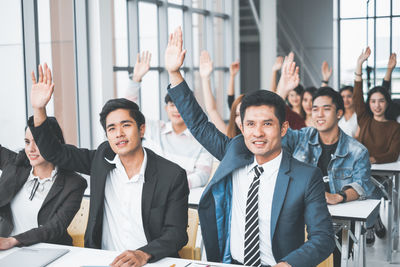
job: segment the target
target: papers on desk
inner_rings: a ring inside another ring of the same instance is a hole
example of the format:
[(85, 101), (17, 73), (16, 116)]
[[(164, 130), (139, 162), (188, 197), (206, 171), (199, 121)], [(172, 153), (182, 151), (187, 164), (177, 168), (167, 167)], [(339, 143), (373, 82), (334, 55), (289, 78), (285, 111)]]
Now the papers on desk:
[(1, 259), (0, 260), (0, 266), (21, 266), (38, 267), (42, 267), (47, 265), (69, 252), (69, 250), (67, 249), (35, 248), (29, 248), (25, 247), (15, 251)]

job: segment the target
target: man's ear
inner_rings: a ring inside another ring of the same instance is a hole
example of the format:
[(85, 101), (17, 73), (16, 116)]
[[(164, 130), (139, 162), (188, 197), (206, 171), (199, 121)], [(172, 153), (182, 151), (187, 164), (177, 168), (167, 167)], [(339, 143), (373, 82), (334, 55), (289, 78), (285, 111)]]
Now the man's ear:
[(281, 127), (281, 137), (284, 137), (286, 134), (289, 127), (289, 123), (288, 121), (284, 121)]
[(143, 138), (145, 133), (145, 127), (146, 129), (145, 124), (142, 124), (140, 127), (139, 132), (140, 130), (140, 137)]

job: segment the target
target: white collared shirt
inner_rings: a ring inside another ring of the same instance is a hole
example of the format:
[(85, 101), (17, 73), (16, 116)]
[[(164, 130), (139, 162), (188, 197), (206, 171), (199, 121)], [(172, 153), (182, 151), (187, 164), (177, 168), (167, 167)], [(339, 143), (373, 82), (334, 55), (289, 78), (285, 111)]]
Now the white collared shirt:
[[(258, 195), (259, 196), (258, 205), (259, 227), (260, 248), (261, 264), (266, 265), (275, 265), (276, 263), (272, 252), (271, 229), (271, 210), (276, 181), (282, 158), (282, 151), (277, 157), (272, 160), (261, 165), (264, 170), (260, 177), (260, 183)], [(230, 235), (230, 248), (232, 258), (240, 262), (244, 263), (244, 244), (245, 228), (246, 206), (248, 190), (254, 178), (254, 172), (253, 168), (258, 164), (255, 158), (253, 163), (236, 170), (233, 172), (232, 181), (233, 188), (232, 197), (232, 213)]]
[(207, 182), (211, 173), (213, 157), (204, 149), (192, 135), (188, 129), (179, 134), (174, 132), (171, 122), (155, 121), (146, 121), (145, 138), (143, 142), (143, 146), (147, 147), (163, 157), (177, 164), (181, 167), (186, 170), (188, 179), (189, 187), (192, 188), (204, 186)]
[(346, 120), (344, 114), (342, 117), (339, 121), (338, 124), (342, 131), (346, 133), (348, 135), (352, 137), (354, 137), (356, 133), (358, 127), (357, 116), (355, 112), (352, 115), (349, 120)]
[(102, 241), (101, 248), (107, 250), (121, 251), (128, 250), (134, 250), (148, 244), (144, 231), (142, 216), (142, 191), (145, 180), (145, 172), (147, 164), (147, 155), (144, 149), (144, 158), (139, 173), (129, 179), (124, 167), (122, 164), (118, 155), (111, 161), (105, 159), (116, 166), (116, 167), (109, 172), (106, 179), (103, 218)]
[[(12, 200), (10, 204), (13, 220), (14, 227), (12, 232), (9, 236), (14, 236), (25, 232), (34, 228), (38, 228), (38, 214), (41, 207), (57, 176), (58, 167), (56, 167), (52, 172), (50, 177), (41, 179), (33, 174), (33, 168), (31, 169), (30, 174), (27, 180), (23, 186), (15, 196)], [(38, 179), (39, 184), (32, 200), (29, 199), (32, 191), (32, 189), (35, 183), (35, 179)]]

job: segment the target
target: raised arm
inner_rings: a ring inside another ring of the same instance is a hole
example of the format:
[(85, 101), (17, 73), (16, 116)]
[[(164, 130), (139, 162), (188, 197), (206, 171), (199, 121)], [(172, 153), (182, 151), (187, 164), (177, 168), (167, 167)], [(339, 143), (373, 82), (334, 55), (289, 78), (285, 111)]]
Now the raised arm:
[[(234, 96), (235, 94), (234, 90), (235, 84), (234, 85), (235, 81), (234, 80), (236, 75), (237, 75), (240, 69), (240, 63), (239, 61), (235, 61), (230, 64), (230, 78), (229, 82), (227, 95), (230, 96)], [(230, 106), (229, 108), (231, 108)]]
[(34, 116), (29, 119), (28, 124), (33, 136), (42, 156), (48, 161), (55, 165), (68, 170), (75, 171), (86, 174), (90, 174), (91, 161), (94, 156), (95, 152), (85, 149), (79, 149), (71, 145), (63, 145), (60, 142), (52, 132), (50, 126), (47, 122), (46, 105), (50, 100), (54, 90), (54, 86), (50, 69), (44, 63), (44, 73), (41, 65), (39, 68), (39, 79), (37, 83), (33, 71), (32, 74), (32, 79), (31, 100)]
[(225, 151), (230, 139), (218, 130), (213, 124), (209, 122), (207, 117), (197, 102), (192, 92), (180, 74), (179, 69), (183, 62), (186, 51), (182, 49), (182, 32), (179, 26), (170, 37), (167, 48), (165, 52), (165, 66), (169, 74), (171, 84), (169, 87), (168, 91), (184, 121), (188, 128), (201, 145), (207, 149), (210, 153), (218, 159), (221, 160), (225, 153)]
[(389, 91), (390, 91), (391, 85), (391, 79), (392, 73), (397, 63), (396, 53), (392, 53), (389, 58), (389, 59), (386, 72), (382, 83), (382, 86), (388, 90)]
[(278, 72), (281, 68), (283, 63), (283, 58), (282, 56), (278, 56), (275, 61), (272, 68), (271, 81), (270, 87), (270, 91), (275, 92), (276, 92), (277, 88), (277, 76)]
[(138, 103), (140, 88), (140, 84), (142, 80), (142, 78), (146, 75), (150, 68), (151, 54), (149, 51), (144, 51), (141, 56), (139, 52), (137, 55), (137, 59), (134, 67), (132, 81), (132, 86), (130, 86), (126, 89), (124, 97), (136, 103)]
[(362, 81), (362, 64), (367, 60), (371, 53), (371, 51), (369, 47), (367, 47), (360, 55), (357, 60), (355, 72), (355, 80), (353, 92), (353, 100), (355, 111), (356, 112), (358, 121), (360, 121), (362, 117), (366, 115), (366, 111), (362, 87), (363, 86)]
[(325, 61), (323, 61), (321, 68), (322, 78), (322, 82), (321, 87), (328, 86), (328, 84), (329, 80), (332, 74), (332, 67), (329, 67), (328, 63)]
[(299, 74), (299, 67), (296, 67), (296, 63), (293, 61), (294, 55), (293, 53), (290, 53), (285, 59), (283, 63), (281, 71), (281, 75), (277, 88), (277, 94), (281, 96), (285, 100), (287, 96), (290, 91), (297, 87), (300, 81)]
[(201, 52), (199, 69), (202, 85), (203, 93), (205, 104), (206, 110), (210, 120), (214, 123), (218, 130), (225, 134), (227, 133), (227, 126), (223, 120), (217, 109), (216, 103), (213, 95), (211, 89), (210, 76), (212, 72), (213, 68), (213, 64), (210, 57), (208, 52), (204, 50)]

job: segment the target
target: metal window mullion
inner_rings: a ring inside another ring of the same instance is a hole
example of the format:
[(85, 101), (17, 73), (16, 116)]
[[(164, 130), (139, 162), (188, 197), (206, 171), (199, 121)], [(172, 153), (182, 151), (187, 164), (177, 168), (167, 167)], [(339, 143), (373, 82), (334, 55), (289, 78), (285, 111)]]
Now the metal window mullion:
[(25, 84), (25, 92), (26, 118), (28, 119), (31, 114), (33, 114), (30, 98), (30, 92), (32, 84), (31, 75), (31, 71), (35, 69), (36, 75), (36, 79), (38, 76), (37, 67), (40, 63), (39, 46), (38, 14), (37, 9), (37, 0), (21, 0), (22, 21), (23, 43), (24, 70)]
[(74, 0), (73, 4), (74, 10), (74, 45), (76, 85), (76, 98), (78, 141), (78, 145), (81, 147), (92, 147), (93, 143), (92, 137), (91, 116), (91, 106), (89, 70), (89, 58), (88, 25), (87, 0), (84, 1), (80, 0)]
[[(203, 42), (205, 42), (204, 46), (209, 53), (212, 60), (215, 62), (215, 56), (214, 41), (214, 37), (213, 17), (210, 12), (209, 14), (205, 15), (204, 18), (204, 24), (205, 26), (203, 30)], [(214, 72), (213, 72), (210, 78), (210, 82), (212, 91), (215, 98), (215, 81)], [(212, 8), (212, 4), (211, 0), (205, 0), (205, 8), (209, 10), (213, 9)]]
[[(127, 0), (127, 20), (128, 52), (128, 66), (133, 66), (136, 61), (136, 54), (140, 52), (140, 46), (139, 39), (140, 41), (139, 23), (138, 0)], [(138, 96), (139, 105), (142, 106), (142, 95), (140, 90), (139, 93), (139, 98)]]
[[(193, 51), (193, 40), (192, 13), (189, 8), (188, 10), (183, 10), (183, 36), (184, 40), (183, 44), (185, 50), (186, 48), (190, 55), (186, 54), (186, 56), (184, 66), (188, 68), (189, 70), (185, 75), (185, 79), (189, 86), (193, 90), (195, 90), (194, 76), (194, 72), (193, 70), (194, 66)], [(184, 5), (189, 6), (191, 6), (191, 0), (184, 0)]]
[[(168, 9), (167, 0), (164, 0), (165, 4), (158, 6), (157, 10), (158, 12), (158, 46), (159, 66), (165, 66), (164, 50), (166, 49), (168, 42), (169, 37), (168, 32)], [(167, 87), (169, 83), (169, 79), (167, 71), (163, 70), (165, 71), (160, 71), (159, 74), (159, 118), (164, 120), (168, 119), (165, 113), (161, 107), (163, 106), (163, 97), (166, 93)]]
[[(232, 20), (233, 8), (233, 1), (226, 1), (224, 8), (225, 11), (230, 14), (230, 18), (224, 20), (224, 41), (223, 45), (225, 53), (224, 58), (224, 65), (229, 66), (234, 60), (234, 55), (233, 46), (234, 42), (233, 37), (233, 24)], [(222, 106), (224, 107), (222, 116), (224, 119), (229, 117), (229, 109), (224, 100), (227, 99), (227, 92), (230, 78), (230, 74), (229, 70), (224, 72), (224, 78), (225, 76), (224, 82), (223, 99)]]

